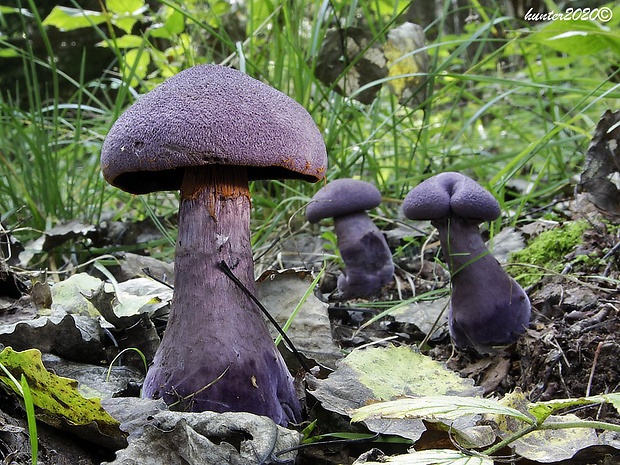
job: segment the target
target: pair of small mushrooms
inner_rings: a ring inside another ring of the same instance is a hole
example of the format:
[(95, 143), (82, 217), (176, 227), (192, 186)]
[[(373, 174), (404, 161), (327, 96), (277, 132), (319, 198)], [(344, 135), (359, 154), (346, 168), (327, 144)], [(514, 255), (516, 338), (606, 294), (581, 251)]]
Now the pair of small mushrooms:
[[(249, 225), (251, 206), (248, 181), (271, 179), (298, 179), (314, 182), (324, 178), (328, 159), (321, 134), (306, 110), (284, 94), (238, 71), (218, 65), (202, 65), (183, 71), (146, 94), (118, 118), (104, 141), (101, 157), (102, 175), (111, 184), (133, 194), (180, 190), (180, 201), (175, 262), (174, 294), (168, 325), (145, 380), (142, 397), (164, 399), (167, 404), (193, 411), (245, 411), (267, 416), (282, 425), (301, 420), (301, 406), (289, 371), (271, 338), (263, 316), (250, 294), (256, 294)], [(473, 181), (452, 174), (420, 184), (405, 200), (406, 211), (412, 217), (428, 217), (439, 230), (444, 252), (453, 274), (453, 294), (450, 329), (458, 346), (509, 341), (527, 325), (529, 304), (523, 291), (504, 272), (487, 251), (477, 231), (479, 223), (499, 213), (499, 207), (491, 207), (492, 214), (464, 204), (467, 198), (485, 196), (466, 192)], [(345, 295), (375, 291), (392, 278), (393, 266), (386, 242), (366, 213), (334, 210), (330, 201), (318, 201), (308, 207), (308, 219), (315, 222), (326, 216), (335, 216), (335, 227), (346, 269), (338, 284)], [(324, 188), (327, 193), (353, 188), (358, 194), (348, 194), (349, 203), (362, 210), (377, 207), (382, 197), (360, 181), (334, 181)], [(372, 270), (369, 278), (358, 275), (358, 264)], [(420, 197), (413, 195), (417, 189), (425, 189)]]
[[(522, 335), (529, 323), (531, 308), (527, 295), (514, 279), (507, 274), (485, 245), (479, 231), (480, 222), (496, 220), (500, 215), (500, 207), (496, 199), (472, 179), (459, 173), (449, 172), (431, 177), (414, 188), (403, 201), (403, 212), (408, 219), (429, 220), (438, 230), (444, 259), (451, 273), (452, 294), (449, 315), (449, 331), (456, 346), (463, 349), (470, 347), (482, 353), (492, 351), (495, 346), (509, 345)], [(339, 248), (346, 267), (338, 280), (338, 290), (346, 297), (361, 297), (373, 294), (390, 281), (394, 270), (391, 254), (385, 239), (364, 211), (378, 206), (382, 200), (379, 191), (368, 183), (350, 179), (334, 180), (318, 191), (307, 208), (306, 217), (311, 222), (316, 222), (323, 218), (333, 216)]]

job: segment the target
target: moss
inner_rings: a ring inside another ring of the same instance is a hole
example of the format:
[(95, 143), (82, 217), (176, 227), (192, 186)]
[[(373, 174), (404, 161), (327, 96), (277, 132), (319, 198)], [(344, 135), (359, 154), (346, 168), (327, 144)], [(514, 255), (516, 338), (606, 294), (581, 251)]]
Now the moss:
[(539, 268), (515, 266), (512, 272), (521, 285), (528, 286), (537, 282), (550, 271), (555, 272), (561, 272), (566, 263), (565, 256), (574, 250), (581, 242), (582, 233), (589, 227), (587, 221), (567, 222), (558, 227), (540, 234), (523, 250), (513, 253), (510, 258), (510, 263), (534, 265)]

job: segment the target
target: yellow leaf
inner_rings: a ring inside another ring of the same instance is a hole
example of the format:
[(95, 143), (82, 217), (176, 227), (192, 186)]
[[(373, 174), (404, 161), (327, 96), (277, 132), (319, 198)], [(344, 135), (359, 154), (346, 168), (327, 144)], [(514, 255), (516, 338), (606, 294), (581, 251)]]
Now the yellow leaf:
[[(71, 425), (88, 425), (95, 423), (102, 434), (112, 437), (117, 437), (122, 435), (119, 422), (103, 409), (99, 399), (91, 399), (83, 397), (77, 390), (78, 384), (75, 380), (58, 376), (48, 371), (42, 363), (41, 352), (36, 349), (30, 349), (20, 352), (15, 351), (10, 347), (6, 347), (0, 354), (0, 363), (12, 374), (15, 379), (19, 379), (24, 376), (30, 389), (33, 402), (37, 410), (37, 417), (43, 421), (58, 428), (62, 427), (64, 423)], [(9, 389), (21, 396), (20, 390), (4, 371), (0, 371), (0, 381)]]
[[(411, 76), (415, 74), (424, 74), (428, 72), (429, 57), (425, 48), (425, 37), (423, 29), (415, 23), (406, 22), (388, 33), (388, 39), (384, 46), (384, 54), (387, 60), (388, 72), (389, 79), (388, 84), (390, 90), (402, 100), (407, 99), (416, 94), (418, 87), (425, 81), (425, 76)], [(415, 98), (419, 101), (424, 99)]]

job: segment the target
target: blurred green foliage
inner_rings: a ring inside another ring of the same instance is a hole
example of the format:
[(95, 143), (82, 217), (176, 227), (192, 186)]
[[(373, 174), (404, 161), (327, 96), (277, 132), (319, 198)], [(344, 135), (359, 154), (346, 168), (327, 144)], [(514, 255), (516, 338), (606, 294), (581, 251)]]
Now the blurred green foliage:
[[(614, 107), (620, 94), (617, 55), (620, 48), (620, 7), (610, 4), (611, 21), (559, 21), (531, 24), (505, 10), (501, 1), (484, 6), (473, 0), (460, 9), (447, 0), (436, 4), (443, 12), (421, 25), (428, 35), (425, 47), (404, 53), (397, 72), (363, 85), (378, 91), (373, 101), (362, 105), (353, 94), (338, 92), (340, 84), (365, 74), (362, 58), (383, 48), (391, 31), (411, 18), (415, 3), (395, 0), (348, 2), (341, 0), (288, 1), (162, 0), (156, 2), (108, 0), (93, 8), (56, 6), (41, 17), (33, 0), (22, 0), (18, 7), (0, 7), (0, 20), (13, 33), (0, 36), (0, 58), (19, 64), (19, 77), (3, 88), (0, 98), (0, 209), (6, 213), (21, 209), (26, 224), (39, 229), (76, 218), (95, 223), (102, 217), (142, 219), (150, 210), (134, 198), (104, 184), (98, 172), (98, 153), (110, 125), (137, 97), (183, 69), (202, 63), (213, 62), (234, 66), (291, 96), (307, 108), (324, 135), (330, 159), (328, 178), (357, 177), (375, 183), (386, 198), (381, 213), (388, 224), (397, 217), (400, 201), (409, 189), (428, 176), (445, 170), (464, 171), (498, 196), (511, 223), (531, 209), (547, 212), (579, 173), (592, 130), (603, 111)], [(304, 224), (300, 210), (318, 187), (298, 182), (253, 183), (253, 242), (258, 248)], [(330, 83), (317, 78), (329, 30), (338, 38), (350, 27), (362, 28), (369, 35), (366, 43), (340, 59), (343, 71)], [(163, 193), (145, 199), (158, 215), (172, 215), (176, 208), (175, 198)], [(406, 100), (390, 91), (403, 86), (385, 84), (413, 76), (420, 87), (415, 99)], [(428, 69), (410, 71), (403, 60), (428, 53)], [(79, 61), (79, 72), (65, 71), (62, 60), (64, 47)], [(94, 37), (94, 47), (79, 47), (81, 37)]]

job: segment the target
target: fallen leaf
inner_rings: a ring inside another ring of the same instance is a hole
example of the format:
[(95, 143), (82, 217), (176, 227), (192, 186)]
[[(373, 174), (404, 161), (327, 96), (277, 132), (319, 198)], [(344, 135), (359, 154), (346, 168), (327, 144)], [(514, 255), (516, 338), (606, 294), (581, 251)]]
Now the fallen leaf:
[(92, 225), (87, 225), (74, 220), (67, 223), (58, 225), (46, 231), (38, 238), (29, 242), (25, 246), (25, 250), (19, 254), (19, 259), (22, 266), (26, 267), (32, 258), (37, 254), (48, 251), (67, 242), (78, 238), (87, 239), (93, 236), (96, 232), (96, 228)]
[(586, 155), (584, 170), (581, 174), (579, 186), (580, 190), (589, 194), (590, 201), (604, 214), (613, 218), (620, 216), (620, 190), (618, 186), (618, 177), (620, 173), (620, 111), (614, 112), (607, 110), (597, 125)]
[(447, 331), (448, 319), (448, 309), (450, 297), (442, 297), (437, 299), (425, 301), (421, 300), (398, 308), (390, 313), (390, 316), (394, 317), (395, 321), (412, 324), (416, 326), (422, 333), (427, 334), (431, 333), (431, 338), (435, 335), (440, 336)]
[[(299, 352), (325, 366), (334, 367), (337, 360), (343, 357), (339, 348), (333, 340), (330, 321), (328, 315), (328, 305), (317, 298), (310, 288), (313, 280), (312, 274), (306, 270), (289, 269), (280, 271), (266, 271), (257, 279), (257, 290), (259, 300), (281, 326), (285, 324), (306, 293), (310, 291), (305, 301), (299, 306), (298, 311), (293, 318), (290, 327), (285, 331)], [(278, 333), (274, 329), (270, 328), (273, 338), (277, 337)]]
[[(591, 428), (574, 428), (534, 431), (510, 443), (516, 453), (525, 458), (539, 462), (547, 463), (571, 459), (580, 450), (599, 443), (598, 437), (595, 430)], [(546, 407), (546, 403), (541, 403), (538, 407), (534, 404), (530, 404), (525, 394), (520, 389), (506, 395), (501, 401), (503, 405), (524, 412), (535, 412)], [(518, 418), (500, 414), (489, 416), (498, 426), (501, 436), (507, 437), (528, 426)], [(565, 414), (563, 415), (549, 415), (544, 419), (544, 423), (570, 423), (581, 420), (573, 414)], [(558, 402), (569, 404), (570, 400), (559, 399)]]
[(42, 359), (46, 369), (59, 376), (72, 379), (78, 382), (78, 391), (86, 398), (98, 398), (103, 399), (126, 395), (128, 386), (132, 384), (138, 386), (142, 381), (144, 377), (142, 373), (138, 370), (127, 366), (117, 366), (107, 367), (70, 361), (50, 354), (43, 354)]
[[(0, 354), (0, 363), (11, 373), (14, 378), (19, 379), (24, 376), (30, 389), (34, 405), (37, 409), (37, 418), (54, 427), (68, 431), (94, 442), (113, 448), (123, 447), (126, 443), (125, 434), (119, 429), (120, 423), (109, 415), (102, 407), (99, 399), (85, 397), (79, 392), (77, 381), (71, 379), (58, 376), (48, 371), (42, 363), (40, 350), (32, 349), (18, 352), (7, 346)], [(0, 380), (7, 389), (21, 396), (20, 391), (4, 371), (0, 371)]]
[[(524, 458), (538, 462), (547, 463), (557, 462), (570, 459), (580, 450), (590, 446), (599, 444), (599, 440), (595, 430), (591, 428), (576, 428), (571, 428), (552, 430), (535, 431), (517, 440), (512, 443), (515, 452)], [(556, 415), (552, 415), (546, 419), (545, 423), (569, 423), (580, 420), (575, 414), (565, 414), (560, 416)]]
[(380, 465), (385, 463), (399, 465), (436, 465), (440, 464), (453, 465), (493, 465), (494, 462), (492, 458), (480, 455), (473, 455), (465, 451), (461, 451), (445, 449), (433, 449), (422, 451), (414, 451), (408, 454), (404, 454), (385, 458), (380, 462), (368, 461), (356, 462), (352, 465), (359, 465), (363, 464), (370, 465)]
[(151, 318), (161, 311), (167, 310), (172, 299), (173, 293), (172, 289), (150, 278), (135, 278), (115, 285), (107, 283), (102, 283), (94, 290), (84, 296), (105, 319), (117, 328), (125, 329), (134, 325), (141, 319), (143, 314), (148, 314)]
[(465, 416), (474, 415), (501, 415), (516, 418), (529, 424), (533, 423), (532, 418), (516, 409), (507, 406), (496, 400), (488, 398), (447, 395), (440, 396), (434, 395), (402, 398), (391, 401), (374, 403), (357, 409), (352, 416), (352, 421), (357, 422), (372, 418), (402, 419), (409, 418), (418, 418), (433, 421), (441, 421), (452, 422)]
[(118, 259), (117, 264), (110, 266), (110, 270), (114, 275), (118, 282), (122, 282), (139, 277), (148, 277), (147, 272), (154, 277), (162, 281), (173, 284), (174, 280), (174, 268), (173, 264), (165, 262), (149, 256), (140, 255), (128, 252), (124, 252)]
[(70, 314), (86, 315), (92, 317), (98, 317), (99, 313), (95, 307), (89, 301), (85, 296), (91, 294), (93, 290), (101, 286), (102, 282), (101, 280), (85, 273), (78, 273), (64, 280), (54, 284), (51, 289), (52, 301), (51, 308), (53, 312), (62, 312)]
[(162, 411), (151, 416), (146, 423), (141, 433), (129, 436), (129, 446), (125, 449), (118, 451), (116, 460), (103, 465), (131, 465), (148, 463), (150, 465), (193, 465), (216, 464), (239, 465), (257, 465), (267, 463), (275, 463), (275, 459), (281, 460), (285, 463), (292, 463), (296, 455), (295, 451), (279, 454), (280, 451), (297, 446), (300, 440), (300, 433), (279, 426), (266, 417), (240, 412), (217, 413), (213, 412), (190, 413), (166, 411)]
[(34, 348), (47, 353), (53, 353), (67, 359), (83, 362), (99, 363), (104, 357), (104, 350), (101, 338), (102, 329), (97, 319), (80, 315), (75, 315), (59, 313), (49, 316), (44, 316), (11, 324), (0, 325), (0, 344), (12, 347), (16, 350), (24, 350)]
[[(344, 415), (350, 416), (354, 410), (374, 401), (387, 400), (403, 396), (422, 396), (444, 394), (471, 396), (482, 394), (481, 388), (475, 387), (472, 380), (460, 378), (458, 374), (447, 369), (442, 364), (407, 347), (388, 346), (387, 348), (369, 348), (361, 350), (355, 350), (337, 364), (337, 369), (324, 380), (309, 377), (308, 381), (311, 394), (317, 399), (325, 409)], [(370, 430), (384, 434), (393, 434), (416, 441), (426, 429), (421, 419), (404, 419), (400, 421), (376, 419), (369, 419), (364, 422)], [(474, 425), (470, 423), (458, 426), (464, 429)]]

